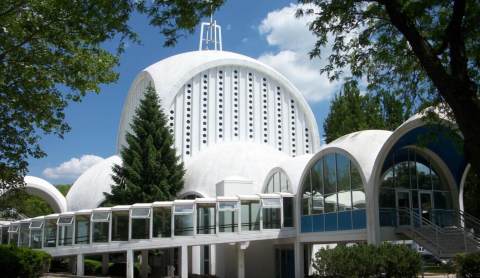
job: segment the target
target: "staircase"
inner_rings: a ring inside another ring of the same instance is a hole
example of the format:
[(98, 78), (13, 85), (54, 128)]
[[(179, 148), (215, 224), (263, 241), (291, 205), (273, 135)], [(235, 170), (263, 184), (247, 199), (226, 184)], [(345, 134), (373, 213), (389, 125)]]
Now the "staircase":
[(448, 259), (453, 257), (458, 253), (466, 253), (480, 251), (480, 220), (462, 211), (455, 211), (449, 216), (456, 220), (451, 222), (459, 224), (441, 227), (430, 220), (422, 216), (414, 210), (410, 209), (400, 209), (403, 215), (409, 215), (413, 225), (405, 226), (400, 226), (396, 228), (396, 232), (404, 235), (413, 240), (438, 258), (443, 259)]

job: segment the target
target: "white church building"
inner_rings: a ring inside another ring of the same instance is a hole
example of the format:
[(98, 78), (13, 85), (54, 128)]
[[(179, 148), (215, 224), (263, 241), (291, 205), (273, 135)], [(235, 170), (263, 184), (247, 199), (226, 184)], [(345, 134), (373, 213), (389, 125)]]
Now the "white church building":
[[(175, 201), (103, 207), (104, 192), (110, 192), (112, 181), (112, 165), (123, 163), (117, 153), (90, 168), (76, 180), (65, 198), (47, 181), (34, 177), (25, 177), (27, 191), (45, 199), (55, 209), (55, 214), (3, 224), (0, 229), (2, 243), (10, 243), (42, 249), (55, 257), (72, 258), (74, 275), (83, 275), (85, 256), (102, 255), (104, 265), (116, 254), (123, 254), (126, 265), (126, 277), (134, 277), (135, 262), (140, 262), (140, 277), (187, 277), (193, 274), (227, 277), (303, 277), (312, 273), (311, 260), (315, 252), (321, 245), (363, 243), (378, 244), (384, 241), (413, 240), (437, 257), (448, 258), (457, 252), (478, 250), (478, 234), (464, 228), (469, 220), (475, 224), (476, 219), (463, 212), (462, 193), (469, 166), (450, 138), (442, 133), (448, 126), (426, 124), (418, 114), (393, 131), (365, 130), (346, 135), (328, 144), (321, 144), (318, 125), (310, 107), (300, 91), (284, 76), (269, 66), (247, 56), (222, 50), (218, 25), (206, 25), (206, 40), (201, 40), (199, 50), (175, 55), (155, 63), (140, 72), (131, 84), (120, 118), (117, 140), (117, 152), (126, 145), (125, 137), (136, 109), (148, 85), (152, 85), (160, 97), (175, 147), (185, 166), (184, 188)], [(438, 135), (436, 140), (425, 145), (418, 144), (421, 136), (433, 132)]]

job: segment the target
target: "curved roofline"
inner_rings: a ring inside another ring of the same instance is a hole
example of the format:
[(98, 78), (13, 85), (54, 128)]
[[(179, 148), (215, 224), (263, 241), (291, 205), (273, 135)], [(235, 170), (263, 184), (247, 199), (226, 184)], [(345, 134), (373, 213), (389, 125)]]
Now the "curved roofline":
[[(271, 67), (247, 56), (227, 51), (192, 51), (175, 55), (162, 60), (148, 67), (138, 74), (130, 88), (122, 110), (121, 118), (117, 135), (117, 152), (119, 152), (122, 140), (120, 136), (127, 127), (126, 119), (125, 115), (135, 98), (133, 90), (140, 81), (147, 76), (157, 90), (160, 88), (167, 94), (160, 96), (163, 104), (163, 109), (170, 106), (183, 85), (195, 75), (207, 69), (219, 66), (232, 65), (243, 66), (252, 68), (264, 74), (272, 77), (284, 86), (292, 95), (300, 106), (300, 108), (305, 114), (313, 132), (312, 152), (318, 151), (320, 144), (320, 137), (317, 123), (313, 113), (305, 99), (299, 90), (283, 75)], [(173, 83), (167, 83), (163, 85), (165, 73), (160, 76), (153, 71), (160, 67), (168, 67), (168, 63), (181, 64), (188, 63), (188, 67), (179, 68)], [(194, 57), (197, 59), (193, 61), (188, 57), (202, 52), (203, 57)]]
[(25, 191), (30, 194), (41, 198), (47, 202), (54, 211), (56, 213), (62, 213), (67, 211), (67, 203), (66, 199), (60, 191), (54, 186), (47, 181), (43, 179), (37, 177), (31, 176), (25, 176), (24, 180), (26, 184), (25, 187)]

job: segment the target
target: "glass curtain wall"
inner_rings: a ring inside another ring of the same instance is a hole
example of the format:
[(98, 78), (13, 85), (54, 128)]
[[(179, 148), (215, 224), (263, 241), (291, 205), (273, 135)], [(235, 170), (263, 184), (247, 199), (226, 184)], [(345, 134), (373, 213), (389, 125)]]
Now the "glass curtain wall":
[(30, 247), (35, 249), (42, 248), (42, 236), (43, 220), (40, 220), (36, 221), (32, 221), (30, 224)]
[(76, 215), (75, 218), (75, 244), (88, 244), (90, 241), (90, 215)]
[(19, 234), (18, 236), (19, 228), (19, 224), (11, 224), (9, 227), (8, 231), (9, 239), (8, 238), (9, 244), (17, 245), (18, 244), (18, 240)]
[(365, 196), (365, 192), (362, 180), (359, 171), (352, 161), (345, 155), (338, 153), (329, 153), (318, 159), (308, 171), (302, 182), (302, 209), (301, 228), (302, 232), (315, 232), (358, 229), (362, 229), (366, 227)]
[(57, 243), (57, 219), (47, 219), (45, 220), (44, 237), (44, 247), (55, 247)]
[(263, 198), (262, 201), (263, 226), (263, 229), (280, 229), (281, 225), (281, 199), (279, 198)]
[(241, 226), (242, 231), (247, 231), (260, 230), (260, 219), (261, 215), (260, 204), (260, 200), (241, 200), (241, 208), (242, 228)]
[(172, 208), (170, 207), (154, 207), (153, 210), (153, 237), (172, 237), (171, 226)]
[(131, 234), (132, 239), (146, 239), (150, 238), (150, 221), (151, 209), (149, 208), (132, 208), (131, 211), (131, 222), (132, 228), (131, 226), (132, 236)]
[(22, 247), (28, 247), (29, 245), (29, 237), (30, 227), (29, 229), (30, 223), (27, 222), (26, 224), (25, 222), (20, 224), (19, 239), (19, 243), (18, 245)]
[[(452, 194), (444, 177), (440, 173), (439, 168), (427, 157), (413, 148), (402, 148), (390, 154), (384, 165), (379, 196), (380, 216), (380, 224), (383, 226), (411, 225), (411, 216), (400, 215), (405, 209), (410, 210), (418, 215), (443, 226), (455, 225), (457, 220), (454, 216)], [(403, 211), (398, 210), (399, 206), (403, 208)], [(399, 222), (400, 217), (404, 220)]]
[(219, 232), (223, 233), (226, 232), (238, 232), (238, 201), (218, 201), (219, 228)]
[(193, 216), (194, 204), (193, 203), (189, 204), (174, 204), (174, 236), (190, 236), (194, 234), (193, 220)]
[(294, 227), (294, 197), (284, 197), (282, 198), (283, 202), (283, 211), (284, 223), (284, 227)]
[(267, 183), (267, 186), (265, 190), (265, 193), (287, 192), (291, 190), (287, 175), (283, 172), (284, 171), (279, 170), (278, 171), (272, 174), (269, 179)]
[(93, 211), (92, 214), (91, 218), (92, 226), (92, 241), (93, 243), (97, 243), (108, 242), (109, 240), (109, 231), (111, 212), (109, 211)]
[(72, 245), (73, 241), (73, 216), (60, 216), (57, 221), (58, 231), (58, 245), (61, 246), (68, 245)]
[(112, 241), (128, 241), (129, 225), (129, 210), (112, 210)]
[(215, 234), (216, 232), (216, 204), (214, 203), (198, 203), (196, 208), (197, 216), (197, 234)]
[(1, 234), (0, 243), (3, 244), (8, 244), (9, 235), (8, 233), (9, 227), (7, 226), (2, 226), (1, 229)]

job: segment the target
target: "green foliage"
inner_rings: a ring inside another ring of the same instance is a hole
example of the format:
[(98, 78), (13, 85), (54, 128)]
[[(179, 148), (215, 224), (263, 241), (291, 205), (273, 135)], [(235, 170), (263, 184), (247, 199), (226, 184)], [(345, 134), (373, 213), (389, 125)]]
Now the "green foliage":
[(458, 277), (469, 278), (480, 277), (480, 252), (475, 252), (477, 253), (463, 254), (458, 254), (455, 258), (455, 264), (457, 272)]
[(102, 271), (102, 264), (100, 261), (88, 259), (85, 259), (84, 262), (84, 269), (85, 275), (100, 275)]
[(115, 183), (112, 187), (111, 194), (105, 193), (107, 204), (113, 205), (172, 200), (183, 187), (184, 168), (173, 146), (173, 138), (168, 129), (166, 118), (160, 106), (160, 101), (154, 89), (149, 86), (137, 109), (131, 125), (132, 133), (127, 133), (126, 138), (128, 147), (122, 149), (120, 154), (123, 162), (122, 166), (117, 165), (113, 166), (113, 179)]
[(360, 244), (349, 247), (340, 245), (333, 249), (321, 249), (315, 255), (315, 259), (313, 263), (313, 267), (317, 273), (315, 277), (354, 277), (358, 278), (379, 277), (416, 277), (421, 268), (421, 259), (419, 254), (406, 246), (386, 244), (379, 246)]
[(396, 99), (391, 95), (385, 94), (381, 96), (361, 95), (356, 81), (348, 81), (343, 86), (343, 90), (330, 102), (330, 111), (324, 122), (324, 127), (326, 142), (328, 143), (344, 135), (357, 131), (368, 129), (382, 129), (393, 130), (406, 120), (410, 115), (409, 111), (402, 109), (402, 103)]
[(63, 196), (66, 196), (72, 185), (70, 184), (60, 184), (56, 185), (56, 188), (61, 192)]
[(0, 211), (7, 211), (10, 209), (15, 209), (16, 212), (24, 215), (28, 217), (34, 217), (43, 215), (47, 215), (53, 213), (53, 210), (46, 201), (39, 197), (28, 194), (23, 188), (15, 188), (17, 189), (12, 189), (0, 196)]
[[(125, 41), (139, 42), (137, 35), (129, 25), (131, 15), (137, 12), (148, 16), (150, 25), (157, 26), (165, 38), (164, 45), (173, 45), (178, 38), (193, 30), (201, 18), (208, 15), (222, 4), (223, 0), (202, 1), (184, 0), (151, 1), (145, 0), (120, 0), (116, 1), (98, 0), (72, 1), (40, 0), (2, 0), (0, 6), (0, 76), (0, 188), (16, 187), (23, 184), (23, 177), (27, 171), (29, 157), (38, 158), (46, 155), (38, 143), (42, 134), (54, 134), (62, 138), (70, 128), (65, 121), (64, 110), (70, 101), (80, 101), (88, 92), (100, 93), (100, 85), (114, 82), (119, 78), (116, 69)], [(102, 44), (109, 41), (119, 41), (117, 52), (112, 53), (102, 48)]]
[(2, 271), (2, 277), (22, 277), (29, 278), (40, 277), (44, 272), (48, 271), (49, 265), (52, 257), (44, 251), (34, 250), (27, 248), (21, 248), (11, 245), (0, 245), (0, 268)]

